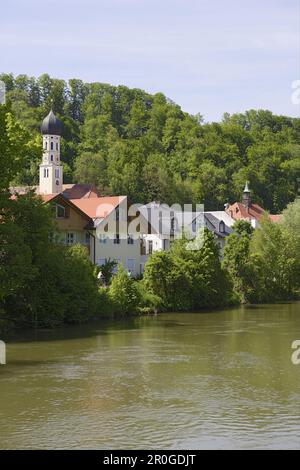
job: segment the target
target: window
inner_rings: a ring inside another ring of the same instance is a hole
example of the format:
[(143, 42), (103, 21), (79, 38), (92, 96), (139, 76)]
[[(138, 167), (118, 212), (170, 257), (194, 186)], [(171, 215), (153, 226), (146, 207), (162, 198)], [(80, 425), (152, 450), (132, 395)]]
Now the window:
[(45, 148), (47, 151), (48, 147), (48, 142), (46, 140), (45, 144)]
[(48, 170), (47, 168), (46, 173), (47, 179), (49, 176), (49, 168)]
[(53, 155), (51, 153), (51, 160), (53, 163)]
[(58, 152), (58, 143), (56, 143), (56, 149)]
[(163, 241), (163, 250), (167, 250), (168, 248), (168, 240), (166, 239), (161, 240)]
[(57, 204), (56, 207), (56, 218), (65, 218), (66, 216), (66, 214), (65, 207), (61, 205)]
[(102, 244), (106, 244), (107, 240), (107, 238), (105, 234), (99, 234), (99, 243)]
[(153, 252), (153, 242), (154, 241), (150, 240), (148, 242), (148, 254), (152, 254)]
[(135, 259), (132, 259), (128, 258), (127, 261), (127, 267), (128, 271), (133, 272), (135, 271)]
[(71, 245), (75, 243), (75, 233), (71, 232), (68, 232), (66, 236), (66, 241), (67, 245)]
[(120, 238), (119, 234), (116, 234), (113, 242), (115, 244), (120, 244)]
[(59, 178), (59, 169), (55, 169), (55, 178)]
[(53, 150), (53, 142), (51, 142), (51, 150)]
[(116, 274), (118, 270), (119, 266), (119, 265), (121, 261), (119, 258), (114, 258), (114, 260), (116, 263), (116, 265), (113, 269), (113, 273)]
[(176, 226), (176, 221), (174, 216), (172, 212), (171, 215), (171, 234), (174, 234)]
[(128, 245), (134, 245), (134, 238), (130, 235), (128, 235), (127, 242)]
[(89, 232), (86, 232), (85, 235), (85, 243), (86, 245), (90, 245), (90, 240), (91, 236)]
[(220, 233), (224, 233), (225, 231), (225, 223), (222, 221), (220, 221), (219, 226), (219, 231)]
[(101, 258), (97, 260), (97, 265), (100, 266), (104, 265), (106, 262), (106, 258)]
[(47, 176), (47, 172), (45, 168), (44, 169), (44, 178), (48, 177)]

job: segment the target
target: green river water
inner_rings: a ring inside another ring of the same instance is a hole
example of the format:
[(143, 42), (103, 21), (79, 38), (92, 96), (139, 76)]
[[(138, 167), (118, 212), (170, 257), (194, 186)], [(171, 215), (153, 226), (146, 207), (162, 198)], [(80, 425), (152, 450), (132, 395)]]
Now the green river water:
[(293, 365), (291, 343), (300, 338), (300, 303), (246, 307), (224, 311), (193, 314), (164, 314), (153, 317), (143, 317), (117, 322), (104, 322), (49, 331), (23, 332), (11, 337), (1, 338), (7, 342), (7, 365), (0, 367), (0, 449), (91, 449), (181, 449), (300, 448), (300, 365)]

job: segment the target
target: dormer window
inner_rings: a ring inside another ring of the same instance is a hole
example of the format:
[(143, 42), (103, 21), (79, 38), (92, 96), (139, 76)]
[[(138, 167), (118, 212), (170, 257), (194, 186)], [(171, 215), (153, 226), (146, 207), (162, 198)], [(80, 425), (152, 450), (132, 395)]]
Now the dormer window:
[(59, 204), (56, 204), (56, 218), (65, 218), (66, 216), (66, 212), (65, 207)]
[(219, 226), (219, 232), (221, 233), (225, 233), (225, 223), (222, 221), (220, 221)]

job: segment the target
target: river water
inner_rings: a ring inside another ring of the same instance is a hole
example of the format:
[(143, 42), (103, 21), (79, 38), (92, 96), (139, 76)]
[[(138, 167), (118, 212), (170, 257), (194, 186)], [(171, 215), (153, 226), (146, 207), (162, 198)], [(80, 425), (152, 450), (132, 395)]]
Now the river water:
[(29, 332), (6, 338), (7, 346), (7, 366), (0, 366), (0, 449), (34, 448), (77, 449), (181, 449), (300, 448), (300, 367), (292, 364), (292, 342), (300, 337), (300, 303), (249, 307), (217, 312), (190, 314), (165, 314), (114, 322), (104, 322), (50, 331)]

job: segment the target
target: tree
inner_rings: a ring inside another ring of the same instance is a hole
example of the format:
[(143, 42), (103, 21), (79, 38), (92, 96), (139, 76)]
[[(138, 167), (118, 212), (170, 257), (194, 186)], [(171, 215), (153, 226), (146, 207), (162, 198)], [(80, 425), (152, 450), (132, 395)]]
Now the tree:
[(0, 314), (6, 324), (31, 327), (38, 326), (52, 326), (66, 322), (82, 322), (100, 313), (102, 307), (99, 303), (98, 286), (94, 268), (89, 260), (86, 250), (80, 246), (75, 246), (69, 249), (51, 242), (51, 235), (55, 230), (51, 208), (42, 201), (33, 191), (12, 197), (8, 188), (11, 179), (16, 176), (26, 158), (29, 135), (15, 120), (5, 107), (0, 106), (0, 156), (3, 169), (0, 180)]
[(70, 79), (68, 83), (45, 74), (36, 79), (23, 74), (16, 77), (10, 74), (2, 74), (0, 78), (5, 82), (7, 91), (6, 95), (10, 110), (30, 134), (30, 144), (27, 148), (23, 169), (13, 183), (33, 185), (37, 183), (38, 166), (41, 155), (40, 123), (52, 106), (64, 123), (64, 133), (61, 145), (61, 160), (68, 165), (68, 182), (94, 180), (106, 194), (127, 193), (134, 202), (147, 202), (153, 197), (164, 202), (203, 202), (208, 209), (223, 208), (224, 203), (240, 200), (242, 189), (246, 179), (250, 181), (254, 201), (273, 213), (282, 211), (298, 195), (300, 178), (299, 150), (300, 146), (300, 119), (274, 115), (269, 110), (250, 110), (242, 114), (225, 114), (221, 123), (204, 123), (201, 116), (191, 116), (161, 93), (151, 95), (141, 90), (99, 83), (86, 83), (77, 79)]
[(185, 310), (189, 303), (187, 286), (187, 281), (184, 276), (184, 274), (178, 265), (176, 265), (171, 253), (162, 251), (159, 251), (152, 254), (145, 265), (144, 278), (143, 282), (146, 288), (151, 294), (156, 295), (160, 298), (163, 309), (168, 310)]
[[(286, 213), (286, 223), (273, 223), (267, 215), (260, 221), (260, 227), (254, 231), (244, 223), (237, 224), (236, 228), (240, 233), (235, 232), (228, 237), (225, 245), (223, 265), (228, 271), (232, 279), (235, 291), (243, 302), (259, 303), (293, 299), (299, 295), (300, 281), (299, 232), (294, 230), (293, 219), (298, 210), (291, 206)], [(291, 226), (287, 221), (291, 220)]]
[(6, 105), (0, 105), (0, 162), (1, 166), (0, 179), (0, 190), (7, 190), (11, 181), (14, 177), (16, 173), (20, 171), (25, 162), (28, 150), (29, 139), (29, 135), (25, 130), (13, 117), (8, 106)]
[(257, 284), (257, 280), (254, 275), (255, 273), (254, 266), (250, 257), (250, 246), (253, 230), (249, 222), (240, 220), (236, 222), (233, 227), (235, 231), (227, 237), (224, 250), (223, 263), (224, 270), (225, 268), (230, 275), (233, 285), (234, 291), (239, 297), (241, 302), (245, 303), (246, 302), (257, 301), (257, 296), (259, 291), (259, 287)]
[(75, 170), (74, 175), (78, 183), (85, 183), (94, 184), (102, 191), (108, 187), (107, 167), (107, 163), (105, 158), (103, 154), (99, 153), (88, 152), (84, 152), (78, 156), (75, 162)]
[(266, 302), (291, 299), (298, 295), (300, 284), (300, 271), (299, 238), (298, 234), (290, 230), (283, 225), (274, 223), (266, 216), (262, 221), (260, 229), (255, 231), (251, 243), (251, 253), (255, 258), (255, 264), (260, 267), (259, 275), (260, 293), (258, 300)]
[(128, 274), (122, 266), (120, 266), (117, 273), (113, 278), (111, 284), (109, 292), (109, 297), (112, 303), (112, 307), (115, 315), (119, 315), (123, 316), (133, 314), (137, 312), (139, 304), (140, 299), (140, 295), (135, 281), (128, 276)]
[(200, 234), (191, 246), (190, 242), (185, 239), (179, 240), (174, 243), (170, 252), (156, 252), (150, 257), (145, 266), (144, 278), (143, 282), (145, 286), (151, 293), (159, 296), (165, 309), (184, 311), (225, 306), (233, 303), (232, 287), (227, 274), (221, 267), (219, 249), (215, 241), (212, 233), (205, 229), (204, 234)]
[(117, 261), (109, 259), (107, 260), (105, 260), (105, 262), (99, 269), (101, 272), (103, 276), (105, 285), (109, 285), (111, 282), (114, 272), (118, 265)]

